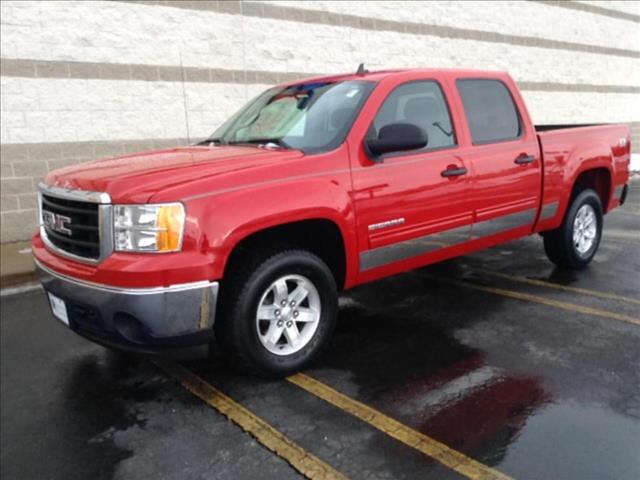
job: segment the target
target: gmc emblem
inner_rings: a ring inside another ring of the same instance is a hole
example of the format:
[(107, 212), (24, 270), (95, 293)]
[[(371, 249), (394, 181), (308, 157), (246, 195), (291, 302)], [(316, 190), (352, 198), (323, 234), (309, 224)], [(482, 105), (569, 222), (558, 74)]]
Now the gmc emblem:
[(70, 229), (66, 226), (71, 222), (71, 218), (66, 216), (54, 213), (49, 211), (43, 210), (42, 214), (43, 220), (44, 225), (51, 230), (60, 233), (67, 235), (71, 235), (72, 233)]

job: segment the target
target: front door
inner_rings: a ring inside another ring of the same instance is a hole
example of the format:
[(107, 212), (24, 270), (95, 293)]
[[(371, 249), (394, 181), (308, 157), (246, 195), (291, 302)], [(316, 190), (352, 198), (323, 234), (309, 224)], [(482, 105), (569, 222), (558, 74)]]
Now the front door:
[(435, 80), (405, 82), (391, 90), (379, 109), (368, 130), (367, 137), (376, 136), (383, 126), (393, 123), (412, 123), (424, 129), (428, 136), (428, 143), (425, 149), (387, 154), (375, 164), (362, 148), (352, 162), (353, 192), (360, 246), (360, 280), (365, 281), (428, 263), (431, 255), (468, 240), (473, 216), (468, 197), (470, 186), (469, 166), (457, 155), (458, 147), (449, 109), (441, 87)]

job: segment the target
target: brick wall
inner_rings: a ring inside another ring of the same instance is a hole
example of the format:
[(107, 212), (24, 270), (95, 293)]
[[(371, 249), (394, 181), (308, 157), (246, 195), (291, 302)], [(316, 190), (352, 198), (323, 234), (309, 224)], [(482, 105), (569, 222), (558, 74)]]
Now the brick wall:
[(521, 86), (535, 123), (631, 122), (634, 151), (640, 144), (640, 2), (326, 2), (235, 2), (39, 2), (5, 1), (1, 2), (1, 79), (2, 119), (0, 123), (1, 209), (1, 242), (26, 239), (35, 227), (35, 187), (44, 174), (60, 166), (127, 152), (179, 144), (208, 135), (239, 106), (270, 84), (312, 74), (351, 71), (363, 60), (369, 69), (414, 66), (483, 68), (509, 70)]

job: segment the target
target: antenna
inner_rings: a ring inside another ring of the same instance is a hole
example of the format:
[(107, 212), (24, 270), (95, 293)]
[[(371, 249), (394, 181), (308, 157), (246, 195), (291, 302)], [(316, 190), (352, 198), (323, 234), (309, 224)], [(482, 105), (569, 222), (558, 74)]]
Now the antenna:
[(364, 63), (360, 63), (357, 70), (356, 74), (361, 76), (367, 73), (369, 73), (369, 71), (364, 68)]
[(182, 56), (181, 52), (179, 52), (180, 66), (181, 71), (182, 91), (184, 111), (186, 131), (188, 144), (192, 143), (191, 142), (189, 123), (189, 116), (187, 102), (187, 98), (185, 84), (185, 70), (183, 65)]

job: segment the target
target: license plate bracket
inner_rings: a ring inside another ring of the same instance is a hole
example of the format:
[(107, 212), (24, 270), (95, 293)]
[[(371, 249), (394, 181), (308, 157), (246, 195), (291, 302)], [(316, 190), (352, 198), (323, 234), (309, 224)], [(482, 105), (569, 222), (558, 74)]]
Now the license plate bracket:
[(49, 301), (53, 315), (59, 320), (66, 325), (69, 326), (69, 320), (67, 311), (66, 304), (63, 300), (49, 292), (48, 293)]

